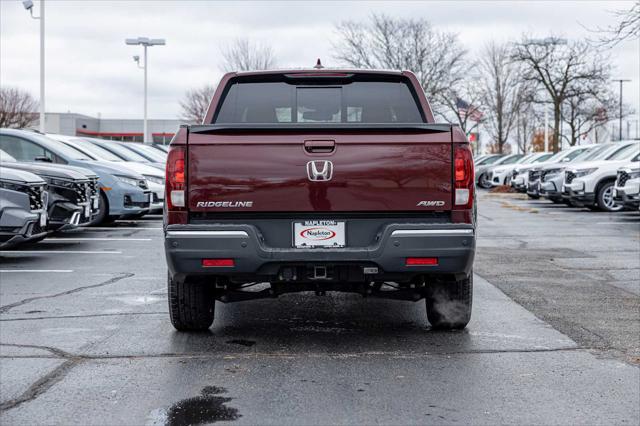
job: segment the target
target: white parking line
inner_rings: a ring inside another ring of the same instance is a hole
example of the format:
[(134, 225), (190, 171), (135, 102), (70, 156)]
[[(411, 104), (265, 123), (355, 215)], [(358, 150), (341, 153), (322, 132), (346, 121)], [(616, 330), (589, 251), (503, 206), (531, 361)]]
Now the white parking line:
[(152, 238), (100, 238), (48, 238), (42, 241), (43, 243), (50, 242), (55, 242), (68, 241), (72, 242), (77, 241), (152, 241)]
[(33, 250), (29, 251), (23, 250), (16, 250), (14, 251), (0, 251), (0, 255), (5, 254), (122, 254), (122, 251), (83, 251), (61, 250), (50, 251), (40, 250)]
[(0, 273), (70, 273), (75, 272), (72, 270), (32, 270), (34, 269), (28, 270), (17, 270), (10, 269), (6, 270), (0, 270)]

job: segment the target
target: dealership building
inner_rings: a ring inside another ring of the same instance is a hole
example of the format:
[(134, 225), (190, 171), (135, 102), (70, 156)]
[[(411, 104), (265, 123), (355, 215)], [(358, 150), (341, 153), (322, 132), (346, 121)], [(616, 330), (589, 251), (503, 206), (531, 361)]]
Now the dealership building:
[[(118, 119), (95, 117), (68, 112), (70, 113), (45, 113), (45, 132), (74, 136), (87, 136), (105, 139), (132, 142), (143, 142), (143, 119)], [(178, 120), (148, 119), (148, 127), (155, 143), (168, 144), (176, 132), (180, 124), (186, 123), (184, 121)], [(38, 121), (32, 124), (31, 128), (38, 129)]]

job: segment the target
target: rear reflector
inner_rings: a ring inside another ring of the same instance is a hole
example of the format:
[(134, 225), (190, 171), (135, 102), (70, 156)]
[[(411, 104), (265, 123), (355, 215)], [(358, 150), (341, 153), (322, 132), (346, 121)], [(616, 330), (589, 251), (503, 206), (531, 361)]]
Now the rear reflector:
[(466, 205), (469, 201), (469, 193), (470, 195), (469, 189), (462, 189), (459, 188), (455, 189), (455, 204), (458, 205)]
[(235, 265), (234, 259), (202, 259), (202, 266), (205, 267), (234, 267)]
[(406, 266), (437, 266), (438, 264), (438, 258), (431, 257), (421, 258), (423, 257), (420, 257), (416, 258), (407, 258), (406, 261)]
[(184, 192), (186, 191), (180, 190), (171, 190), (170, 195), (171, 205), (175, 207), (184, 207), (185, 205), (185, 201)]

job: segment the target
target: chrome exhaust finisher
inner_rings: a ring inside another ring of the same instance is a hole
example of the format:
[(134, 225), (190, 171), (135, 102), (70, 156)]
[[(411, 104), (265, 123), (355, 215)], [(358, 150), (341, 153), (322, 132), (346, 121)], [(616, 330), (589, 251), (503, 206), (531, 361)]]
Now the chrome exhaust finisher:
[(72, 225), (77, 226), (79, 225), (81, 213), (79, 212), (74, 212), (72, 215), (69, 223)]

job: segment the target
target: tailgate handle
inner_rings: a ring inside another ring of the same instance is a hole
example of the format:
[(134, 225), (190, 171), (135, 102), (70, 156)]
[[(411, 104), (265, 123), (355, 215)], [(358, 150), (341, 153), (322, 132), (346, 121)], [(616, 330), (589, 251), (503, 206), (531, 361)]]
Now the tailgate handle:
[(331, 140), (309, 140), (304, 142), (304, 148), (306, 152), (314, 154), (328, 154), (334, 152), (335, 148), (335, 141)]

